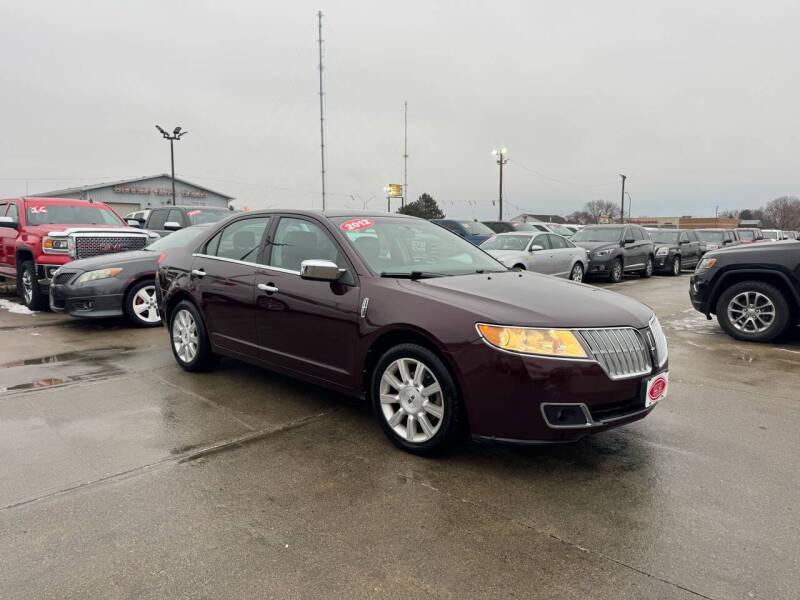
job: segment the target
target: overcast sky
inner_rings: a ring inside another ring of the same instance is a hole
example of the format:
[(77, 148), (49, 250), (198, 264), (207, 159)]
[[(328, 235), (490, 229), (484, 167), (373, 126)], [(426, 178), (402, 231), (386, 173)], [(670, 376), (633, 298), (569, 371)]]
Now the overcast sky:
[(800, 194), (800, 149), (797, 119), (800, 103), (796, 36), (800, 22), (799, 1), (603, 1), (404, 2), (206, 1), (0, 1), (0, 197), (169, 171), (169, 149), (153, 125), (181, 126), (191, 132), (176, 145), (176, 174), (237, 197), (237, 207), (320, 207), (319, 134), (316, 9), (324, 10), (329, 207), (384, 207), (383, 186), (403, 179), (403, 100), (409, 101), (409, 196), (430, 192), (452, 217), (496, 216), (497, 168), (490, 150), (505, 145), (510, 160), (505, 172), (506, 217), (522, 211), (565, 214), (596, 198), (619, 201), (619, 173), (627, 174), (634, 215), (713, 214), (717, 203), (721, 210), (759, 205), (785, 193)]

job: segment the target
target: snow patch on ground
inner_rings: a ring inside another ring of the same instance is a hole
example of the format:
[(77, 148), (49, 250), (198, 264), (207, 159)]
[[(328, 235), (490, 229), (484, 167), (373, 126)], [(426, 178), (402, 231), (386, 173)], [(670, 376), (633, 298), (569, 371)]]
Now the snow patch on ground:
[(6, 299), (0, 299), (0, 309), (4, 309), (9, 311), (10, 313), (28, 315), (32, 315), (36, 314), (36, 311), (32, 311), (22, 304), (16, 303)]

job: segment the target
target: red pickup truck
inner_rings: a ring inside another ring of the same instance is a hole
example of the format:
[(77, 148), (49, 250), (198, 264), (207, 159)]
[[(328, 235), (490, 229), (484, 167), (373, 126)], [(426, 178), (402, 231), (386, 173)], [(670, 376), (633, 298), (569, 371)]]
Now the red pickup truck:
[(142, 249), (148, 244), (149, 232), (129, 227), (124, 220), (107, 205), (84, 200), (30, 197), (0, 200), (0, 278), (16, 279), (18, 292), (27, 307), (33, 310), (40, 310), (48, 306), (48, 288), (53, 273), (62, 265), (75, 259), (122, 251)]

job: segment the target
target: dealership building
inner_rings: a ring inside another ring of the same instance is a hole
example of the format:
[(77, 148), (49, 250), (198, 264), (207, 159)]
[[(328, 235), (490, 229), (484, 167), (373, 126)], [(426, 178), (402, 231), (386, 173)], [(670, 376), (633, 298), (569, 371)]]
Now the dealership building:
[(118, 213), (123, 216), (131, 212), (173, 204), (182, 205), (211, 206), (227, 208), (233, 197), (209, 189), (179, 178), (175, 177), (175, 193), (178, 202), (172, 203), (172, 180), (168, 173), (137, 178), (39, 193), (34, 195), (38, 197), (52, 197), (82, 199), (105, 203), (110, 206)]

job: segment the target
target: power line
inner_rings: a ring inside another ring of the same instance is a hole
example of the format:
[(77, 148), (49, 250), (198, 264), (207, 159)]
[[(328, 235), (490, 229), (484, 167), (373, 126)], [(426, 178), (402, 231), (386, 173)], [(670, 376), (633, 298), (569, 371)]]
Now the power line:
[(509, 162), (517, 166), (538, 176), (551, 181), (567, 185), (590, 188), (593, 187), (600, 187), (613, 185), (617, 185), (618, 181), (604, 183), (588, 184), (573, 182), (551, 177), (526, 166), (515, 159), (513, 160), (509, 159)]

